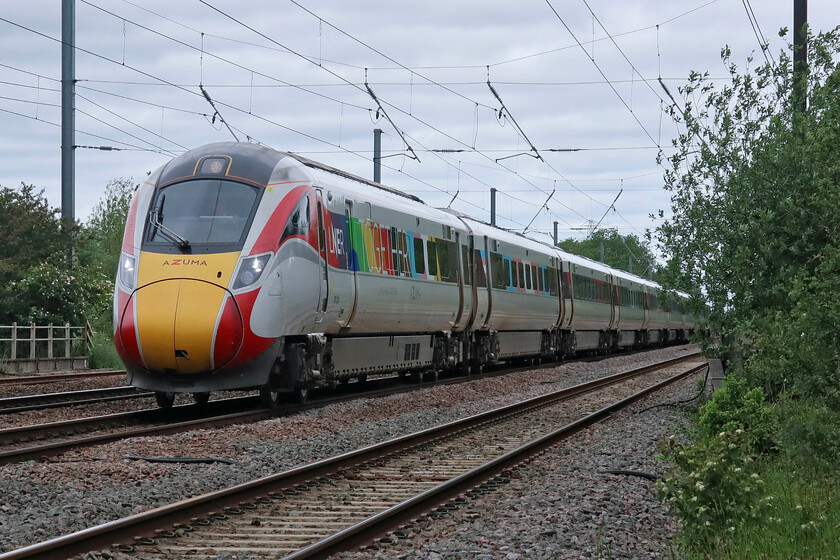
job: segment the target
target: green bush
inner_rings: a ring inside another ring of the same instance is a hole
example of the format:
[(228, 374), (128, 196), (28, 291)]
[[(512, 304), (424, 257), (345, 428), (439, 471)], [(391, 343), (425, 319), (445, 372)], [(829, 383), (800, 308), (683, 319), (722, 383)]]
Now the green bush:
[(681, 537), (687, 547), (703, 551), (710, 551), (719, 547), (721, 540), (732, 534), (745, 524), (766, 515), (772, 500), (764, 495), (763, 481), (756, 472), (749, 439), (745, 431), (739, 428), (732, 431), (723, 431), (710, 438), (703, 438), (693, 446), (678, 445), (672, 437), (667, 444), (666, 452), (673, 461), (674, 465), (659, 484), (660, 492), (667, 502), (671, 511), (678, 515), (682, 523)]
[(793, 457), (808, 457), (806, 464), (810, 466), (813, 472), (835, 472), (840, 461), (840, 411), (829, 408), (819, 399), (805, 399), (791, 400), (787, 399), (780, 402), (776, 412), (779, 419), (779, 447), (786, 454)]
[(766, 405), (763, 390), (757, 387), (750, 388), (746, 380), (738, 376), (728, 375), (723, 387), (715, 393), (712, 399), (700, 407), (698, 425), (700, 437), (711, 438), (723, 431), (732, 432), (742, 427), (744, 437), (753, 451), (766, 451), (773, 448), (773, 417), (771, 409)]

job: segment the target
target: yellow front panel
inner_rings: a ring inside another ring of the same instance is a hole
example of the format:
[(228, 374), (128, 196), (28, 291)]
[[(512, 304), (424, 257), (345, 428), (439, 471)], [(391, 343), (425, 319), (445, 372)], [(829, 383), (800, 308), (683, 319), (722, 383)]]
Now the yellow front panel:
[(141, 251), (138, 273), (138, 287), (165, 279), (184, 278), (194, 279), (212, 283), (227, 288), (240, 254), (239, 252), (196, 255), (170, 254), (163, 254)]
[(193, 373), (201, 371), (209, 371), (211, 367), (212, 342), (215, 325), (226, 291), (208, 283), (190, 280), (182, 280), (175, 319), (174, 339), (175, 343), (174, 351), (183, 350), (187, 352), (188, 358), (177, 358), (178, 373)]
[[(236, 252), (204, 255), (181, 255), (144, 252), (140, 256), (138, 275), (138, 289), (134, 296), (137, 300), (137, 329), (146, 366), (155, 371), (170, 369), (184, 374), (211, 370), (212, 342), (216, 320), (240, 254)], [(185, 351), (188, 357), (176, 357), (176, 351)]]
[(174, 353), (174, 333), (177, 305), (181, 281), (176, 281), (154, 283), (137, 291), (134, 296), (136, 298), (137, 328), (142, 354), (147, 367), (153, 370), (176, 369), (176, 363)]

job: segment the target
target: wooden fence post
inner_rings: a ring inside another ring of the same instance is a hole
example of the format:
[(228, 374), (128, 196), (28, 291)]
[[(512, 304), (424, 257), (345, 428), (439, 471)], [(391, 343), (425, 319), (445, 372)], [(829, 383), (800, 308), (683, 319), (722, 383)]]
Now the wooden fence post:
[(71, 335), (70, 324), (68, 321), (65, 325), (65, 358), (69, 358), (71, 355)]
[(53, 359), (53, 344), (54, 340), (53, 335), (53, 323), (48, 323), (48, 358)]
[(14, 360), (17, 358), (17, 323), (13, 321), (12, 326), (11, 345), (11, 359)]
[(33, 321), (30, 325), (30, 359), (35, 359), (36, 355), (36, 327)]

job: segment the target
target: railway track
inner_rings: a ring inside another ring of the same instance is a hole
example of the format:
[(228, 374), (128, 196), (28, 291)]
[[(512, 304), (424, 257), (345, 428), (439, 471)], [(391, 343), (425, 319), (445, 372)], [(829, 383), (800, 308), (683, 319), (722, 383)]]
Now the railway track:
[[(625, 405), (690, 374), (704, 370), (707, 364), (696, 355), (689, 355), (603, 378), (284, 472), (183, 501), (0, 555), (0, 560), (64, 557), (121, 543), (116, 549), (123, 553), (156, 558), (201, 558), (246, 551), (254, 555), (293, 559), (316, 558), (367, 543), (400, 538), (399, 527), (406, 522), (424, 523), (507, 481), (510, 471), (532, 456)], [(589, 411), (582, 418), (579, 410)]]
[[(214, 400), (200, 407), (194, 404), (177, 406), (165, 411), (157, 408), (73, 419), (0, 429), (0, 464), (4, 464), (48, 458), (73, 449), (97, 445), (131, 437), (165, 435), (196, 429), (259, 421), (277, 416), (290, 414), (360, 397), (373, 398), (390, 394), (416, 390), (420, 385), (415, 382), (394, 377), (369, 380), (359, 388), (355, 383), (339, 387), (332, 391), (315, 392), (311, 401), (304, 404), (287, 404), (275, 409), (263, 408), (258, 398), (253, 396)], [(437, 384), (448, 384), (501, 375), (533, 367), (533, 366), (488, 371), (479, 375), (440, 379)], [(574, 359), (599, 360), (605, 357)]]
[(0, 399), (0, 414), (8, 414), (36, 410), (40, 410), (70, 406), (93, 404), (121, 400), (152, 397), (155, 393), (142, 391), (130, 386), (123, 386), (119, 387), (112, 387), (31, 395), (4, 398)]

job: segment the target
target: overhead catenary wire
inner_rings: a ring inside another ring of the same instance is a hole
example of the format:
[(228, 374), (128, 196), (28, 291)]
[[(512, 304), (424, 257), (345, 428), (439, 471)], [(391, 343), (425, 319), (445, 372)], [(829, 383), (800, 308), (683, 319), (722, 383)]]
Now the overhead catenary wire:
[[(99, 135), (79, 128), (74, 128), (75, 132), (110, 142), (124, 145), (130, 148), (123, 148), (123, 150), (130, 149), (138, 151), (151, 152), (163, 154), (169, 154), (158, 149), (152, 149), (139, 146), (119, 140)], [(4, 108), (0, 108), (0, 112), (28, 119), (33, 120), (59, 128), (61, 127), (61, 124), (52, 122), (47, 120)]]
[(493, 109), (489, 105), (483, 104), (466, 96), (415, 71), (399, 62), (388, 55), (368, 44), (319, 16), (295, 0), (288, 0), (293, 4), (334, 29), (343, 35), (399, 66), (400, 68), (405, 70), (436, 86), (438, 86), (451, 93), (471, 103)]
[(652, 142), (657, 144), (657, 142), (627, 104), (623, 97), (618, 92), (615, 87), (594, 59), (590, 57), (585, 48), (571, 29), (553, 5), (550, 0), (545, 0), (546, 3), (557, 18), (587, 56), (609, 86), (625, 107), (630, 113), (633, 118)]
[[(198, 0), (203, 4), (225, 17), (271, 42), (286, 49), (291, 53), (329, 73), (344, 82), (353, 85), (350, 81), (331, 70), (325, 67), (318, 65), (318, 63), (309, 59), (296, 51), (284, 45), (271, 37), (215, 6), (211, 4), (206, 0)], [(383, 103), (412, 118), (424, 125), (444, 136), (453, 140), (464, 146), (469, 146), (462, 141), (453, 137), (414, 115), (411, 115), (404, 110), (396, 106), (389, 103)], [(499, 163), (502, 168), (518, 176), (542, 192), (546, 192), (530, 181), (522, 177), (514, 170)], [(565, 177), (553, 168), (552, 169), (565, 181), (569, 182)], [(591, 197), (588, 197), (598, 204), (604, 204), (599, 201)], [(480, 154), (492, 161), (494, 161), (488, 155)], [(588, 196), (584, 192), (584, 196)]]
[[(130, 22), (132, 23), (159, 35), (169, 38), (171, 40), (173, 40), (178, 42), (181, 44), (188, 46), (192, 48), (196, 48), (189, 45), (187, 44), (182, 41), (177, 40), (167, 36), (168, 35), (162, 34), (145, 26), (140, 25), (135, 22)], [(86, 2), (85, 3), (97, 8), (105, 12), (110, 14), (115, 17), (122, 18), (124, 22), (128, 18), (123, 18), (123, 17), (108, 11), (103, 8), (96, 6), (90, 2), (86, 1), (88, 0), (82, 0)], [(281, 45), (275, 41), (275, 43), (282, 47), (284, 51), (289, 52), (296, 55), (301, 56), (300, 54), (290, 49), (284, 45)], [(222, 12), (216, 8), (215, 8), (208, 3), (207, 2), (203, 2), (204, 4), (209, 6), (214, 9), (215, 9), (221, 13), (224, 13)], [(517, 172), (503, 166), (501, 167), (503, 167), (507, 170), (516, 174), (518, 174)], [(414, 153), (413, 148), (412, 150), (410, 145), (409, 147), (410, 151), (411, 151), (413, 156), (416, 158), (416, 153)], [(375, 51), (379, 54), (387, 57), (387, 55), (378, 51)], [(198, 31), (188, 26), (185, 26), (185, 27), (194, 31)], [(556, 171), (558, 170), (552, 168), (552, 170), (558, 173), (562, 178), (562, 174), (559, 174), (560, 173)], [(601, 202), (593, 199), (596, 203), (601, 204), (603, 204)], [(583, 191), (579, 189), (578, 190), (585, 195), (586, 193)], [(262, 36), (265, 37), (273, 41), (273, 40), (264, 35)], [(171, 18), (165, 18), (171, 21), (175, 21), (173, 20), (171, 20)], [(294, 84), (290, 84), (290, 87), (294, 87)], [(402, 137), (402, 132), (397, 129), (399, 132)], [(364, 45), (368, 47), (368, 48), (372, 48), (373, 47), (369, 47), (369, 45)], [(202, 48), (202, 54), (204, 51), (203, 46)], [(394, 59), (390, 59), (390, 57), (388, 57), (390, 60), (394, 61)], [(312, 62), (311, 58), (310, 57), (310, 62)], [(428, 123), (424, 123), (427, 125), (428, 127)], [(233, 19), (235, 20), (233, 21), (239, 21), (237, 20)], [(404, 66), (402, 66), (405, 68), (408, 68)], [(563, 176), (564, 180), (566, 179)], [(536, 187), (540, 190), (542, 190), (538, 188), (539, 187)], [(389, 116), (389, 120), (391, 120)], [(350, 35), (348, 34), (347, 34), (348, 36)], [(392, 123), (394, 122), (392, 121), (391, 121)], [(226, 123), (225, 123), (226, 125), (228, 124)], [(235, 138), (235, 133), (234, 136)]]
[[(608, 38), (619, 52), (627, 63), (628, 63), (635, 74), (643, 77), (642, 73), (638, 70), (626, 54), (621, 48), (607, 29), (595, 13), (587, 1), (588, 0), (582, 0), (585, 5), (595, 20), (606, 34)], [(657, 91), (653, 88), (648, 80), (643, 78), (643, 81), (654, 95), (661, 101), (664, 101)], [(655, 143), (659, 146), (659, 141)]]
[[(179, 86), (140, 69), (86, 49), (76, 46), (77, 50), (109, 62), (120, 65), (154, 80), (160, 81), (193, 95), (201, 95), (201, 94)], [(320, 142), (342, 149), (344, 152), (362, 157), (364, 156), (330, 142), (291, 128), (259, 115), (253, 114), (251, 116), (272, 125), (277, 126), (311, 139)], [(0, 20), (53, 41), (61, 43), (61, 40), (5, 18), (0, 17)], [(129, 146), (136, 149), (146, 151), (171, 154), (172, 152), (163, 152), (159, 149), (149, 149), (82, 131), (79, 131), (85, 134), (112, 142)], [(384, 167), (391, 169), (409, 177), (418, 182), (436, 189), (432, 184), (414, 177), (400, 169), (396, 169), (386, 166)], [(219, 102), (218, 104), (246, 114), (247, 111), (231, 104)], [(33, 117), (12, 111), (0, 109), (0, 111), (21, 116), (35, 120)], [(482, 208), (468, 202), (466, 203), (483, 210)], [(56, 126), (61, 126), (54, 123), (47, 123)], [(444, 193), (444, 189), (437, 189)]]
[[(200, 52), (202, 56), (206, 55), (236, 67), (256, 74), (260, 76), (280, 83), (288, 87), (299, 89), (305, 92), (340, 104), (345, 102), (305, 88), (304, 86), (296, 85), (271, 75), (263, 73), (208, 51), (202, 47), (196, 47), (179, 39), (175, 38), (117, 14), (93, 3), (89, 0), (80, 0), (84, 3), (113, 17), (127, 22), (139, 28), (193, 50)], [(370, 110), (369, 107), (347, 103), (349, 105), (362, 110)]]
[[(518, 171), (516, 174), (521, 177), (525, 177), (528, 175), (522, 171)], [(273, 85), (270, 87), (286, 87), (288, 86), (278, 85)], [(421, 150), (418, 145), (415, 150), (419, 153)], [(529, 201), (528, 204), (533, 204), (535, 203)], [(349, 152), (346, 150), (340, 150), (343, 152)], [(541, 148), (547, 150), (551, 150), (548, 148)], [(489, 151), (487, 150), (482, 150), (482, 152)], [(200, 113), (195, 113), (198, 114), (202, 114)], [(405, 174), (409, 176), (411, 175)], [(546, 177), (542, 177), (540, 178), (544, 178)], [(118, 59), (119, 61), (119, 56)], [(495, 81), (494, 84), (496, 83)]]

